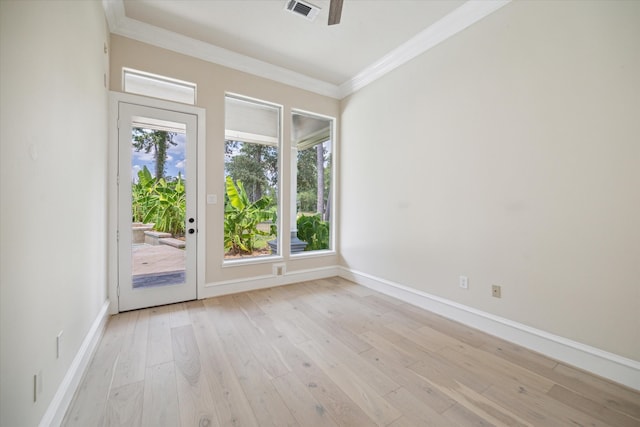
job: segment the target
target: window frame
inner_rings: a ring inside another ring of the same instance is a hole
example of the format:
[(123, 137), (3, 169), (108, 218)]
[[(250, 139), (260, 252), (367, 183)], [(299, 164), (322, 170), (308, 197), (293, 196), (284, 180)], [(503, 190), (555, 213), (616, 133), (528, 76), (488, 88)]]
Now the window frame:
[[(330, 196), (329, 202), (330, 204), (330, 211), (329, 226), (330, 230), (329, 241), (329, 249), (325, 249), (310, 251), (305, 251), (289, 254), (292, 259), (301, 258), (308, 258), (329, 256), (336, 254), (336, 206), (337, 160), (337, 142), (336, 140), (337, 118), (330, 116), (298, 108), (291, 108), (290, 114), (291, 132), (291, 140), (289, 143), (289, 149), (293, 149), (293, 116), (296, 114), (317, 119), (328, 120), (330, 124), (329, 137), (332, 145), (331, 156), (332, 154), (331, 171)], [(290, 220), (297, 224), (297, 205), (295, 218), (290, 218)], [(298, 166), (296, 157), (295, 168)], [(291, 168), (293, 169), (294, 165), (291, 161)], [(297, 199), (297, 184), (296, 186), (296, 201)], [(293, 171), (291, 169), (290, 176)], [(292, 182), (289, 182), (290, 187)]]
[[(226, 144), (227, 138), (226, 118), (227, 106), (226, 101), (228, 97), (237, 100), (265, 106), (276, 109), (278, 118), (277, 129), (277, 137), (278, 163), (278, 176), (277, 195), (278, 199), (276, 224), (277, 228), (277, 241), (278, 253), (269, 255), (245, 257), (229, 259), (225, 259), (224, 244), (224, 237), (223, 244), (222, 268), (233, 267), (254, 264), (270, 263), (280, 261), (284, 259), (284, 255), (282, 249), (283, 222), (282, 218), (283, 206), (282, 202), (283, 196), (283, 185), (282, 180), (283, 162), (284, 106), (280, 104), (232, 92), (225, 92), (224, 97), (224, 131), (223, 144)], [(234, 136), (240, 137), (240, 139), (232, 139), (245, 143), (269, 145), (274, 146), (266, 142), (262, 135), (241, 132), (234, 130)], [(226, 194), (226, 189), (223, 184), (223, 190), (221, 207), (223, 212), (223, 223), (224, 221), (224, 198)], [(224, 184), (226, 178), (225, 175), (226, 166), (222, 168), (222, 180)], [(271, 137), (266, 137), (267, 140)]]

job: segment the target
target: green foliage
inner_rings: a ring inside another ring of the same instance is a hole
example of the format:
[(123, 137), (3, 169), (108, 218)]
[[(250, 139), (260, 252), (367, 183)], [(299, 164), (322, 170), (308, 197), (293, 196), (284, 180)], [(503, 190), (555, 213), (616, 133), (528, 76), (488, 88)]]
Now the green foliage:
[(271, 234), (276, 234), (275, 226), (276, 218), (275, 208), (270, 207), (272, 201), (270, 197), (264, 196), (252, 203), (240, 179), (234, 183), (232, 177), (226, 176), (226, 194), (224, 228), (224, 240), (225, 250), (233, 254), (251, 254), (256, 249), (257, 237), (269, 235), (269, 233), (259, 230), (258, 226), (261, 222), (272, 221)]
[(278, 171), (278, 147), (237, 141), (225, 140), (225, 174), (233, 176), (236, 181), (242, 181), (247, 192), (248, 196), (251, 201), (256, 201), (265, 196), (269, 196), (273, 201), (277, 195)]
[(155, 180), (146, 166), (138, 173), (138, 182), (132, 185), (132, 217), (134, 222), (153, 223), (155, 231), (168, 232), (175, 236), (185, 235), (186, 197), (185, 186), (180, 173), (176, 179), (170, 181), (163, 179)]
[(132, 139), (133, 148), (138, 152), (143, 151), (147, 153), (153, 152), (155, 163), (155, 179), (158, 180), (164, 177), (166, 158), (167, 160), (167, 149), (171, 146), (175, 146), (178, 144), (172, 140), (176, 135), (176, 133), (164, 131), (137, 128), (133, 128), (132, 133)]
[(317, 195), (315, 190), (308, 190), (304, 191), (298, 192), (298, 212), (315, 212), (317, 205)]
[(327, 221), (323, 221), (320, 214), (310, 215), (311, 216), (301, 215), (297, 220), (297, 226), (298, 230), (297, 235), (299, 239), (308, 243), (305, 249), (305, 251), (328, 249), (330, 236), (329, 229), (329, 224)]
[[(314, 212), (326, 214), (325, 210), (330, 193), (331, 181), (331, 170), (332, 156), (323, 145), (321, 146), (316, 145), (306, 149), (298, 151), (297, 166), (297, 186), (298, 212)], [(318, 197), (319, 183), (324, 186), (320, 189), (321, 197), (323, 203), (318, 207)], [(322, 179), (318, 179), (318, 166), (321, 166)], [(321, 159), (318, 158), (320, 154)]]
[(144, 219), (154, 202), (154, 198), (153, 196), (155, 181), (147, 167), (145, 165), (144, 168), (138, 172), (138, 181), (132, 184), (132, 218), (133, 222), (144, 222)]

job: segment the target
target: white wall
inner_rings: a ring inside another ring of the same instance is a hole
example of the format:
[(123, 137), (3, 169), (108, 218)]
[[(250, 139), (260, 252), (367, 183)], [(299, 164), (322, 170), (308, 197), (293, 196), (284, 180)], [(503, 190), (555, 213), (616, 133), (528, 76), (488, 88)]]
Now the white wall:
[[(206, 183), (206, 194), (217, 194), (219, 202), (214, 205), (206, 205), (205, 283), (198, 291), (198, 298), (208, 297), (223, 293), (238, 292), (249, 288), (279, 285), (287, 281), (304, 280), (310, 274), (335, 275), (337, 260), (335, 253), (318, 256), (284, 256), (276, 261), (269, 260), (258, 263), (230, 266), (223, 266), (224, 250), (224, 207), (222, 202), (224, 193), (224, 175), (225, 93), (233, 93), (274, 103), (283, 106), (282, 133), (282, 158), (281, 183), (289, 182), (290, 174), (291, 109), (298, 109), (337, 118), (340, 108), (338, 100), (306, 91), (174, 52), (120, 36), (111, 35), (111, 91), (121, 91), (122, 68), (126, 67), (196, 83), (197, 87), (197, 106), (206, 109)], [(285, 185), (280, 201), (282, 212), (289, 212), (290, 189)], [(287, 275), (278, 277), (273, 275), (273, 263), (285, 263)], [(282, 215), (282, 230), (290, 230), (289, 215)], [(288, 240), (282, 246), (289, 246)]]
[[(629, 358), (640, 362), (640, 45), (640, 2), (621, 1), (559, 2), (516, 1), (344, 100), (342, 104), (340, 221), (341, 263), (347, 268), (391, 281)], [(502, 299), (490, 297), (491, 284), (502, 285)], [(469, 275), (469, 290), (458, 287), (458, 275)]]
[[(33, 426), (39, 423), (106, 298), (106, 221), (107, 95), (103, 80), (109, 66), (103, 46), (108, 40), (103, 9), (99, 1), (0, 1), (0, 150), (1, 179), (0, 258), (0, 357), (1, 394), (0, 426)], [(37, 401), (33, 402), (33, 374), (42, 371), (42, 392)], [(61, 358), (56, 360), (55, 348), (56, 335), (64, 329)]]

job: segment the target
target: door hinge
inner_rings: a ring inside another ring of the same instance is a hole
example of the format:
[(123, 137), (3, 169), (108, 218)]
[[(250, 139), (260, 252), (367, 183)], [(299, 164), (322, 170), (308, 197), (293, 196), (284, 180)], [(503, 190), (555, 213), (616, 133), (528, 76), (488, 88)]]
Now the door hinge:
[(119, 298), (120, 294), (120, 287), (118, 284), (117, 289), (117, 295)]
[(117, 242), (119, 242), (119, 230), (117, 230), (116, 235)]

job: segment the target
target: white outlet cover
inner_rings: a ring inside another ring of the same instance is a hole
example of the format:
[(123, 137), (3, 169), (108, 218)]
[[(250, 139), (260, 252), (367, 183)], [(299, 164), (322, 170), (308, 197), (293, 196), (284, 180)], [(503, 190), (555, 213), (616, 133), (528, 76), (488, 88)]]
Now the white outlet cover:
[(459, 287), (463, 289), (468, 289), (468, 277), (466, 276), (460, 276), (459, 279)]

